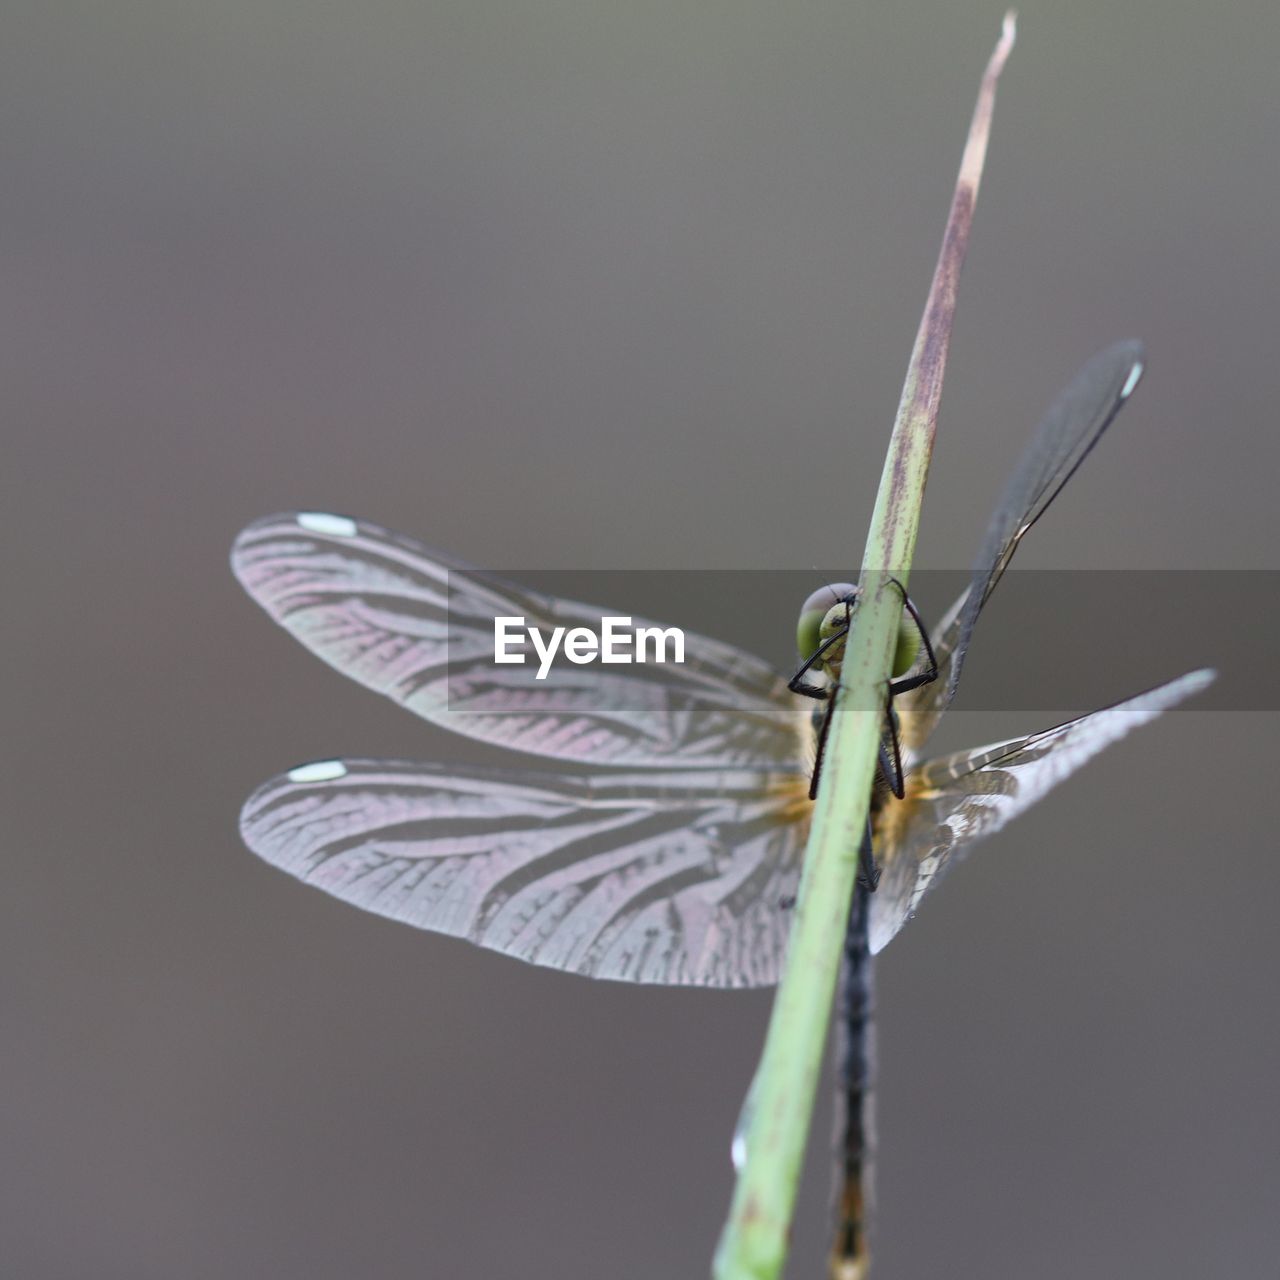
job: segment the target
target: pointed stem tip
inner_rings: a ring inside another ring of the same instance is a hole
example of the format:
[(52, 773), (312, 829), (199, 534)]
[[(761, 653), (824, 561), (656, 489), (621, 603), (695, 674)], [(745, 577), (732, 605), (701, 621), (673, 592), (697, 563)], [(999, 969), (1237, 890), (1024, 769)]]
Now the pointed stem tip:
[(1006, 12), (1003, 20), (1001, 37), (994, 55), (1000, 58), (1001, 62), (1008, 56), (1016, 40), (1017, 22), (1017, 12), (1014, 8)]

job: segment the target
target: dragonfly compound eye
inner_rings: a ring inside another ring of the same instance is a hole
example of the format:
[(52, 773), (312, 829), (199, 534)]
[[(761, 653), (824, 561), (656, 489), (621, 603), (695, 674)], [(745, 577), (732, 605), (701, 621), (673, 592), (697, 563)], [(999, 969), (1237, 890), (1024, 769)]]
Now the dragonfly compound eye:
[(895, 678), (904, 675), (912, 669), (920, 658), (921, 648), (919, 629), (908, 613), (904, 610), (898, 632), (891, 674)]
[(841, 608), (840, 626), (843, 627), (843, 602), (856, 597), (857, 587), (849, 583), (833, 583), (819, 588), (810, 594), (803, 603), (797, 625), (797, 649), (802, 658), (810, 657), (822, 641), (836, 629), (828, 630), (826, 626), (829, 614), (835, 605)]

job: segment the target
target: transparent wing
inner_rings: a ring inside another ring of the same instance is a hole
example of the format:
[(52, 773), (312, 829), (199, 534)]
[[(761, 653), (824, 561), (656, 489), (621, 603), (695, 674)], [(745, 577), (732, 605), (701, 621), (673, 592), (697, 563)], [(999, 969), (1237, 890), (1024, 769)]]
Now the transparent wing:
[(267, 861), (345, 901), (396, 920), (460, 937), (531, 962), (602, 978), (666, 984), (743, 987), (772, 984), (778, 977), (808, 824), (809, 806), (803, 777), (748, 771), (563, 776), (485, 771), (400, 762), (332, 761), (300, 767), (265, 784), (245, 803), (240, 822), (244, 842)]
[[(627, 766), (800, 769), (809, 739), (802, 706), (768, 664), (729, 645), (686, 631), (684, 663), (552, 667), (545, 680), (532, 681), (529, 667), (493, 665), (495, 616), (521, 616), (545, 633), (555, 626), (599, 625), (604, 610), (527, 592), (370, 523), (316, 513), (291, 513), (260, 519), (238, 535), (231, 557), (234, 573), (252, 597), (280, 624), (331, 666), (434, 723), (479, 740), (558, 759)], [(635, 618), (636, 627), (655, 625)]]
[(906, 798), (885, 808), (878, 825), (882, 874), (877, 891), (871, 896), (870, 949), (874, 954), (883, 948), (913, 913), (922, 897), (970, 845), (1001, 828), (1108, 745), (1210, 684), (1215, 673), (1202, 669), (1119, 703), (1041, 733), (928, 761), (908, 777)]
[(928, 738), (944, 710), (951, 703), (976, 620), (1026, 532), (1034, 525), (1103, 434), (1140, 380), (1144, 358), (1142, 344), (1133, 340), (1116, 343), (1091, 359), (1057, 399), (1039, 425), (1001, 497), (976, 560), (969, 587), (939, 623), (933, 642), (939, 669), (938, 680), (898, 698), (894, 704), (902, 720), (902, 738), (908, 747), (917, 751)]

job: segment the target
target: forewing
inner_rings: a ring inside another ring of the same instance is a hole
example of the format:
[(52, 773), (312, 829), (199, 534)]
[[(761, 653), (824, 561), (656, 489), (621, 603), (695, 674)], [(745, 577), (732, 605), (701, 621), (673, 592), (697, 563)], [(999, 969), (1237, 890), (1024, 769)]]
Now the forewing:
[(933, 643), (940, 673), (936, 681), (898, 698), (894, 704), (902, 720), (902, 737), (906, 746), (918, 751), (953, 698), (976, 620), (1026, 532), (1034, 525), (1101, 437), (1140, 380), (1144, 359), (1142, 344), (1133, 340), (1116, 343), (1090, 360), (1055, 401), (1033, 435), (1001, 497), (987, 531), (967, 589), (938, 624)]
[(965, 850), (981, 838), (994, 833), (1108, 745), (1210, 684), (1215, 675), (1202, 669), (1107, 708), (1040, 733), (927, 761), (908, 777), (905, 800), (887, 805), (877, 826), (877, 855), (883, 867), (877, 891), (871, 896), (870, 949), (874, 953), (882, 949), (915, 911), (922, 897)]
[(418, 927), (451, 934), (528, 961), (595, 977), (661, 984), (752, 988), (778, 980), (810, 811), (803, 778), (750, 771), (579, 775), (497, 772), (397, 762), (332, 761), (301, 767), (266, 783), (245, 804), (240, 821), (243, 840), (264, 859), (304, 881), (360, 907)]
[[(370, 523), (316, 513), (291, 513), (260, 519), (238, 535), (232, 554), (233, 571), (249, 593), (274, 619), (331, 666), (425, 718), (469, 737), (553, 758), (625, 766), (800, 769), (807, 736), (803, 710), (768, 664), (732, 646), (686, 631), (684, 663), (554, 667), (536, 683), (528, 666), (494, 666), (494, 617), (521, 616), (547, 634), (556, 626), (599, 626), (603, 610), (522, 590)], [(637, 617), (635, 627), (655, 625)]]

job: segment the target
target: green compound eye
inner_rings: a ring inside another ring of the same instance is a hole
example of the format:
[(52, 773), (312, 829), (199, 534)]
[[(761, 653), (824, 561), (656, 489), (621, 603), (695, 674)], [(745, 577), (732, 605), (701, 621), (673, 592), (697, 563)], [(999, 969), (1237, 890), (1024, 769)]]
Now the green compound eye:
[(903, 617), (899, 627), (891, 675), (897, 677), (904, 675), (914, 666), (920, 657), (921, 646), (919, 630), (904, 609)]
[(800, 614), (797, 624), (797, 651), (802, 658), (808, 658), (815, 652), (818, 646), (818, 632), (823, 616), (823, 612), (819, 610), (805, 610)]
[(797, 646), (800, 656), (807, 659), (813, 655), (824, 637), (822, 631), (824, 621), (831, 609), (857, 593), (856, 585), (848, 583), (834, 583), (815, 590), (803, 603), (797, 623)]

